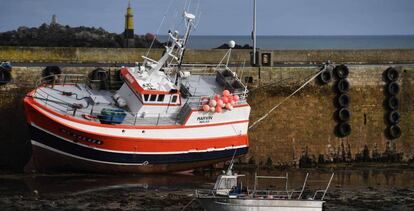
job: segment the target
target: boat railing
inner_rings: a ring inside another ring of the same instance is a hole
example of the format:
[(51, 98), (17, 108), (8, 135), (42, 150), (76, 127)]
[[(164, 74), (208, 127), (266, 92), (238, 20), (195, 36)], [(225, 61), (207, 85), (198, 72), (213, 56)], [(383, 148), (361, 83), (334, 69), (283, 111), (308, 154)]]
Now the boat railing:
[(43, 101), (44, 105), (51, 107), (54, 109), (63, 113), (68, 113), (70, 109), (69, 110), (70, 105), (69, 103), (55, 97), (42, 89), (36, 89), (35, 95), (33, 95), (33, 98)]
[(82, 74), (53, 74), (48, 76), (40, 78), (40, 79), (36, 81), (35, 86), (37, 88), (41, 86), (48, 86), (53, 87), (56, 85), (74, 85), (82, 83), (87, 85), (91, 87), (96, 86), (101, 87), (100, 83), (105, 83), (105, 89), (111, 89), (112, 86), (118, 87), (123, 84), (123, 81), (119, 81), (106, 79), (104, 80), (91, 78), (86, 75)]
[(85, 75), (81, 74), (53, 74), (48, 76), (40, 78), (37, 82), (36, 80), (35, 86), (36, 88), (42, 86), (49, 85), (47, 86), (62, 85), (74, 85), (79, 83), (83, 83), (87, 80), (86, 79)]
[(290, 199), (290, 195), (289, 192), (285, 191), (269, 190), (258, 190), (251, 192), (251, 195), (255, 198), (272, 199)]
[(197, 197), (204, 196), (209, 196), (216, 197), (215, 191), (210, 189), (196, 189), (196, 195)]
[[(74, 116), (81, 116), (96, 117), (99, 113), (94, 109), (94, 105), (84, 100), (79, 103), (71, 103), (55, 97), (43, 89), (38, 89), (33, 97), (34, 98), (41, 101), (46, 105), (58, 111), (67, 115)], [(150, 125), (155, 125), (155, 126), (167, 124), (178, 124), (178, 112), (175, 117), (167, 117), (162, 113), (133, 113), (126, 111), (124, 111), (130, 115), (126, 115), (122, 123), (126, 125), (135, 125), (139, 124)], [(116, 111), (112, 114), (120, 114), (124, 112), (116, 112)]]
[[(334, 174), (333, 172), (326, 187), (324, 188), (326, 189), (322, 189), (316, 190), (312, 198), (310, 199), (315, 200), (324, 200), (324, 199), (329, 188), (333, 179), (334, 175)], [(318, 197), (319, 195), (319, 199)]]
[[(211, 74), (211, 75), (215, 74), (216, 71), (221, 70), (228, 68), (225, 64), (218, 65), (210, 64), (181, 64), (181, 69), (184, 70), (190, 70), (195, 74)], [(176, 64), (171, 64), (173, 65), (169, 65), (173, 68), (177, 68), (179, 66)]]
[[(280, 192), (281, 193), (283, 192), (283, 195), (289, 196), (288, 185), (288, 174), (287, 172), (285, 176), (261, 176), (257, 175), (257, 171), (255, 174), (254, 188), (253, 191), (253, 197), (262, 197), (263, 193), (266, 193), (267, 195), (271, 194), (275, 194), (277, 196), (281, 196)], [(263, 191), (263, 190), (257, 190), (259, 179), (268, 179), (281, 180), (285, 180), (285, 186), (283, 191), (274, 190), (268, 190), (264, 192)]]
[[(255, 177), (254, 188), (252, 192), (253, 197), (265, 198), (265, 197), (293, 199), (299, 199), (299, 200), (303, 198), (303, 194), (307, 185), (309, 176), (309, 173), (307, 173), (303, 184), (301, 190), (289, 190), (288, 185), (288, 174), (287, 172), (285, 176), (258, 176), (256, 172)], [(257, 187), (259, 179), (280, 179), (285, 180), (285, 185), (284, 190), (261, 190), (257, 189)], [(332, 174), (325, 189), (319, 189), (315, 190), (314, 195), (308, 199), (315, 200), (323, 200), (329, 188), (331, 183), (334, 176), (334, 172)], [(318, 181), (314, 181), (312, 182), (316, 182)]]

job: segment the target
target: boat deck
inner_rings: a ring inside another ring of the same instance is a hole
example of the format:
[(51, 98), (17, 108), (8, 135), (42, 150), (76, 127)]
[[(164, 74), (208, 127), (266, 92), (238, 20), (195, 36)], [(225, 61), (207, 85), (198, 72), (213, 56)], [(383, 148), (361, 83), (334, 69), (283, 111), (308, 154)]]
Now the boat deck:
[(181, 83), (188, 89), (189, 93), (193, 96), (213, 96), (217, 94), (220, 95), (222, 94), (224, 90), (224, 86), (220, 85), (216, 80), (216, 76), (214, 75), (192, 75), (189, 77), (181, 80)]
[[(34, 95), (35, 100), (53, 110), (66, 115), (70, 115), (80, 119), (86, 120), (85, 115), (98, 116), (103, 108), (115, 109), (119, 109), (112, 97), (114, 92), (103, 90), (93, 90), (83, 84), (76, 84), (74, 85), (60, 85), (39, 87), (36, 91)], [(173, 115), (170, 117), (161, 116), (155, 117), (138, 117), (127, 109), (126, 108), (122, 108), (126, 113), (126, 117), (122, 124), (125, 125), (178, 125), (178, 120), (177, 115)], [(74, 104), (82, 105), (81, 108), (72, 108)], [(69, 92), (74, 93), (70, 96), (64, 95), (63, 92)], [(98, 119), (88, 119), (92, 121), (100, 122)]]

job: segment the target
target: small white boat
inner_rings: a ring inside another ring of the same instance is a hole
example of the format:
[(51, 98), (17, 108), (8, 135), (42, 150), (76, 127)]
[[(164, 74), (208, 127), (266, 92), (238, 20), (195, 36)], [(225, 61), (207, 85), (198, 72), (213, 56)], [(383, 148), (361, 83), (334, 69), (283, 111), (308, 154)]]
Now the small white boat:
[[(301, 190), (288, 190), (288, 174), (285, 176), (261, 176), (255, 175), (255, 181), (253, 190), (250, 190), (244, 187), (240, 181), (239, 178), (244, 176), (232, 172), (232, 163), (228, 170), (217, 178), (214, 188), (211, 190), (196, 190), (196, 196), (203, 208), (209, 211), (259, 211), (263, 210), (270, 211), (321, 211), (325, 202), (324, 198), (333, 178), (334, 174), (332, 174), (325, 189), (319, 190), (315, 190), (313, 197), (305, 198), (304, 191), (308, 181), (309, 173), (306, 176)], [(282, 179), (286, 181), (284, 190), (261, 190), (257, 189), (259, 179)]]

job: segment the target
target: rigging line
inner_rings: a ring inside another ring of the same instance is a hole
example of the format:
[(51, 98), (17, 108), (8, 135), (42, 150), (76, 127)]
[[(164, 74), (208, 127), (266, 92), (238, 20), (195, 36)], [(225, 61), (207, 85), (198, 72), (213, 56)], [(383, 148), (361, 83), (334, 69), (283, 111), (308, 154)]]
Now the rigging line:
[[(174, 15), (171, 22), (169, 29), (171, 29), (173, 32), (175, 29), (176, 25), (178, 21), (177, 22), (178, 18), (178, 12), (179, 14), (178, 9), (174, 14)], [(170, 37), (168, 35), (168, 40), (167, 44), (170, 40)]]
[(198, 14), (200, 6), (200, 0), (198, 0), (197, 3), (196, 9), (195, 12), (197, 18), (198, 16)]
[(251, 125), (250, 125), (248, 129), (251, 129), (263, 120), (268, 117), (270, 113), (271, 113), (277, 108), (293, 96), (307, 85), (317, 77), (324, 71), (322, 70), (321, 70), (316, 73), (318, 74), (316, 74), (307, 81), (300, 87), (287, 97), (285, 98), (275, 106), (267, 112), (267, 113), (257, 120)]
[(152, 48), (159, 33), (168, 13), (172, 5), (175, 0), (170, 0), (170, 2), (166, 11), (165, 12), (161, 22), (160, 25), (159, 25), (154, 38), (152, 41), (150, 46), (146, 54), (146, 57), (148, 57), (149, 53), (150, 53)]
[(186, 11), (189, 11), (190, 9), (191, 4), (192, 0), (189, 0), (188, 3), (188, 5)]
[(187, 6), (189, 0), (186, 0), (183, 8), (184, 12), (186, 10)]

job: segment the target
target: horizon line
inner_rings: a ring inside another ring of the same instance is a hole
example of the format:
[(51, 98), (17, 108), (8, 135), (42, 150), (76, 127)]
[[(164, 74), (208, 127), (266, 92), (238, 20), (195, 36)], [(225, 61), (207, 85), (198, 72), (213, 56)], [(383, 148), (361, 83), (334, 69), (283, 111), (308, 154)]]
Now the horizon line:
[[(282, 37), (317, 37), (315, 36), (324, 37), (333, 37), (338, 36), (336, 37), (345, 36), (398, 36), (414, 36), (414, 32), (413, 34), (318, 34), (265, 34), (257, 34), (257, 36), (266, 37), (277, 37), (275, 36)], [(124, 32), (116, 32), (108, 30), (101, 26), (89, 26), (85, 25), (73, 26), (65, 24), (58, 24), (64, 26), (68, 26), (72, 28), (81, 27), (101, 28), (110, 33), (122, 34)], [(223, 35), (217, 34), (194, 34), (190, 36), (229, 36), (227, 37), (234, 36), (252, 36), (249, 34), (232, 34), (234, 35), (228, 34)], [(45, 24), (49, 25), (51, 24), (45, 22), (38, 26), (20, 26), (15, 29), (10, 29), (6, 31), (0, 31), (0, 33), (4, 33), (12, 31), (16, 31), (21, 27), (34, 28), (38, 28), (42, 25)], [(146, 32), (141, 34), (135, 33), (133, 34), (138, 35), (142, 35), (142, 36), (148, 33), (156, 34), (151, 32), (150, 32)], [(155, 36), (169, 36), (166, 34), (159, 34)]]

